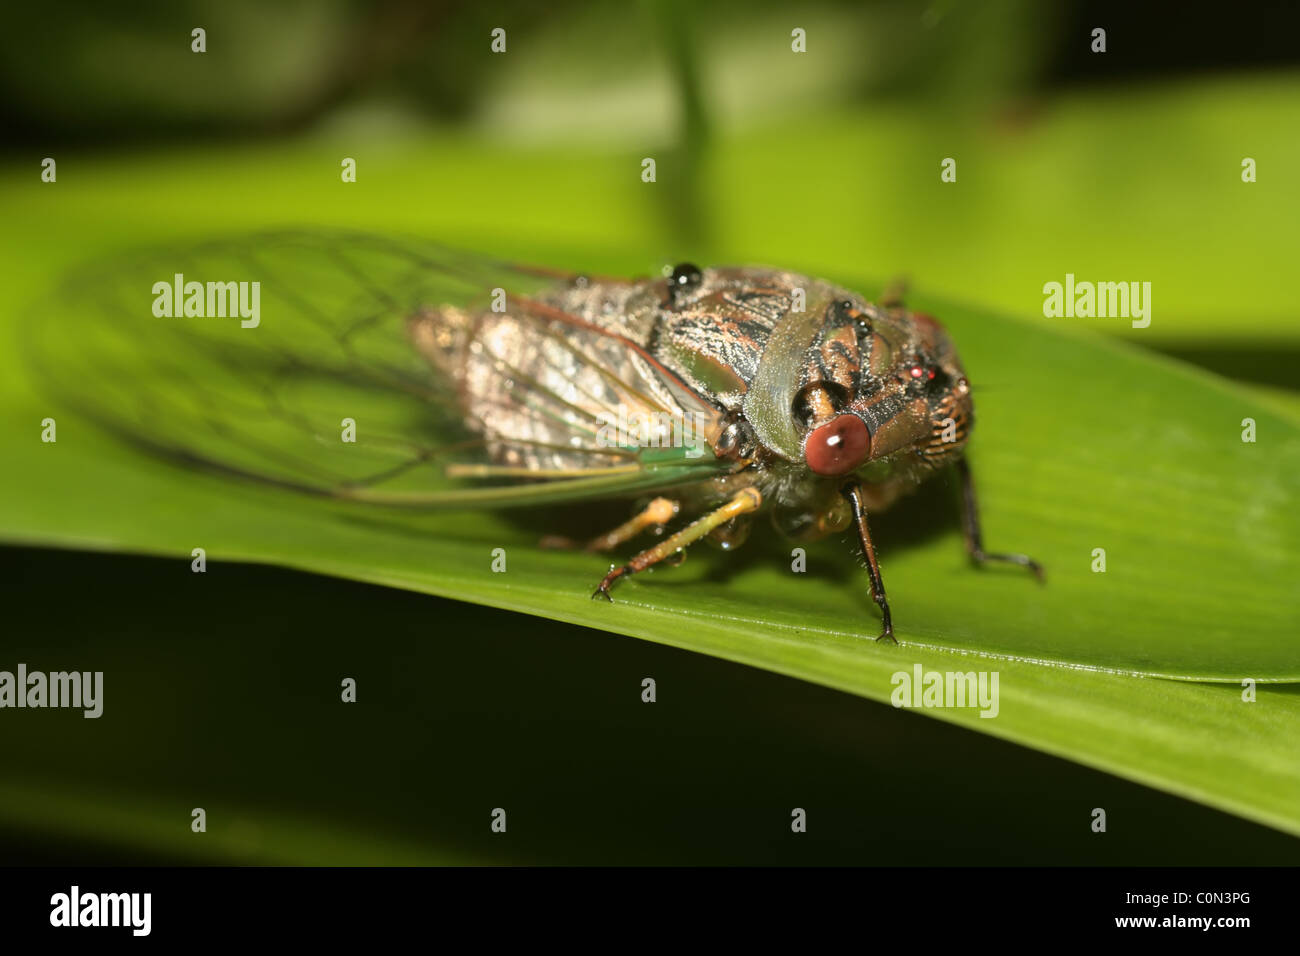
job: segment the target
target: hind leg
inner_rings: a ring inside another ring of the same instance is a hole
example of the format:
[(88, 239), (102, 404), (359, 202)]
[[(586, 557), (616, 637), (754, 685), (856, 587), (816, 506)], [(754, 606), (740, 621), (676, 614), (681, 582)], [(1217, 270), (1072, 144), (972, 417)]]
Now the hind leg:
[(610, 531), (596, 537), (585, 543), (576, 542), (562, 536), (546, 536), (540, 543), (543, 548), (585, 550), (591, 552), (609, 551), (649, 529), (663, 526), (675, 516), (679, 507), (678, 502), (662, 497), (654, 499), (635, 516)]

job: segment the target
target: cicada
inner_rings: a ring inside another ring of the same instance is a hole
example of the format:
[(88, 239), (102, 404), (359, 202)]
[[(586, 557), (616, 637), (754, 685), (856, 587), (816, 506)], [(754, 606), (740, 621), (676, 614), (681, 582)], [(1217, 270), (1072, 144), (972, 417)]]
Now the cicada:
[(737, 546), (755, 513), (767, 512), (780, 533), (804, 541), (854, 528), (882, 617), (881, 639), (893, 640), (892, 618), (868, 520), (926, 478), (952, 466), (961, 480), (965, 544), (974, 562), (1006, 561), (1043, 573), (1029, 556), (985, 552), (965, 449), (974, 420), (971, 385), (941, 323), (888, 295), (875, 303), (826, 281), (778, 268), (678, 266), (652, 278), (626, 279), (527, 267), (425, 243), (339, 233), (286, 233), (170, 249), (114, 260), (71, 277), (36, 329), (31, 355), (52, 393), (125, 440), (188, 466), (338, 500), (402, 508), (510, 508), (618, 498), (634, 502), (627, 521), (587, 542), (551, 536), (544, 542), (618, 553), (643, 533), (656, 536), (649, 547), (609, 569), (592, 596), (607, 599), (620, 579), (676, 559), (701, 538)]

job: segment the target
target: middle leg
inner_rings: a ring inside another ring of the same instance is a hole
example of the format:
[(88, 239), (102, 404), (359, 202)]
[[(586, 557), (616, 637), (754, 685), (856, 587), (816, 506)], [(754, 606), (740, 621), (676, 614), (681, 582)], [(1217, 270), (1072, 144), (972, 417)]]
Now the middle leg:
[(654, 546), (638, 554), (625, 565), (611, 569), (593, 594), (593, 598), (600, 596), (612, 601), (609, 592), (612, 585), (621, 577), (644, 570), (666, 559), (735, 518), (758, 510), (762, 503), (762, 496), (757, 487), (742, 488), (727, 503), (698, 519), (684, 529), (666, 538)]

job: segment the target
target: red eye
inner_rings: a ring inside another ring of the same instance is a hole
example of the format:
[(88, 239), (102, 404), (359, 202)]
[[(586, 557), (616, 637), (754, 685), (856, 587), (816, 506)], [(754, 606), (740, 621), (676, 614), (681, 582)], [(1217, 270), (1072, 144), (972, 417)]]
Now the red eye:
[(832, 477), (848, 474), (861, 465), (870, 453), (871, 440), (869, 432), (863, 420), (852, 414), (842, 414), (833, 420), (815, 429), (808, 437), (805, 447), (805, 458), (809, 468), (815, 473), (823, 476)]
[(924, 370), (919, 366), (914, 366), (909, 369), (910, 377), (920, 379), (924, 374)]

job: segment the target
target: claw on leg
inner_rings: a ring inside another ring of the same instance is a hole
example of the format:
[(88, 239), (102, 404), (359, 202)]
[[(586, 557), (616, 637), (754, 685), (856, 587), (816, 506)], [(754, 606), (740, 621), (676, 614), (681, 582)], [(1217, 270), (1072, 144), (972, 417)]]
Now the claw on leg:
[(599, 597), (604, 597), (606, 601), (612, 603), (612, 598), (609, 592), (614, 582), (620, 577), (627, 573), (627, 566), (614, 566), (601, 582), (591, 596), (593, 600)]

